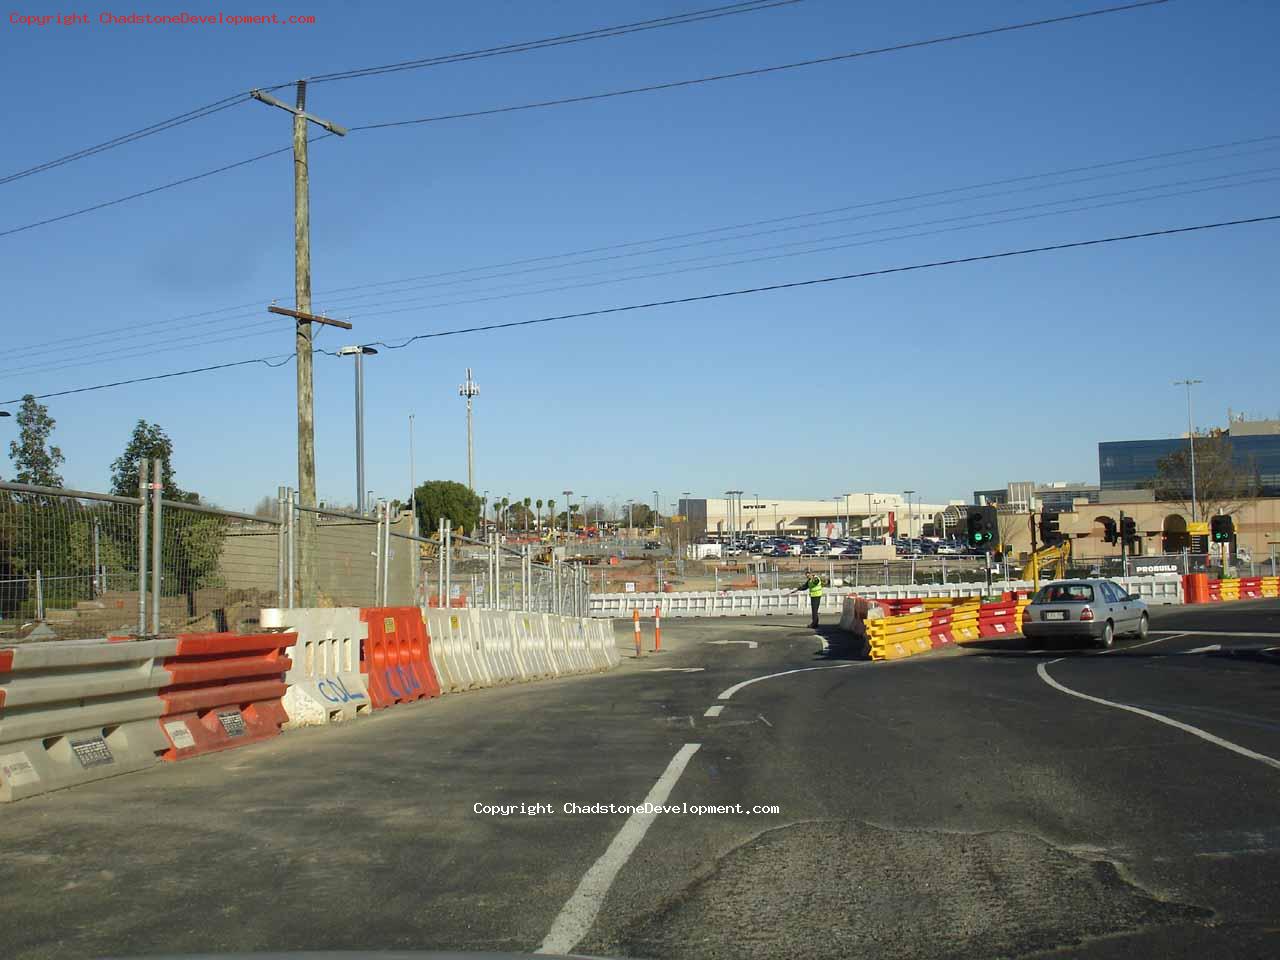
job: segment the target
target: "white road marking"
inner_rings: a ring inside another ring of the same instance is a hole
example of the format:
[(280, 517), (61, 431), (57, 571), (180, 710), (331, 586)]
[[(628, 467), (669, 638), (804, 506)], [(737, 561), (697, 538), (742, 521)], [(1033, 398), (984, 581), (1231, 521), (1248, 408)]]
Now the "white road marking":
[(711, 645), (745, 644), (751, 649), (755, 649), (758, 648), (758, 642), (749, 640), (718, 640), (716, 641), (707, 641)]
[(713, 705), (706, 710), (703, 717), (718, 717), (724, 708), (724, 705)]
[[(1198, 630), (1190, 630), (1176, 634), (1180, 636), (1191, 635), (1217, 637), (1276, 638), (1280, 638), (1280, 633), (1274, 632), (1245, 632)], [(1171, 631), (1150, 631), (1154, 633), (1167, 634)]]
[[(1240, 745), (1218, 737), (1199, 728), (1142, 708), (1096, 697), (1071, 689), (1057, 682), (1051, 677), (1046, 669), (1047, 665), (1042, 663), (1037, 666), (1037, 673), (1047, 684), (1063, 693), (1091, 702), (1136, 714), (1194, 735), (1208, 742), (1280, 770), (1280, 760), (1258, 753)], [(1062, 661), (1056, 659), (1048, 665)]]
[(773, 724), (767, 720), (763, 714), (758, 714), (758, 719), (771, 728), (773, 727)]
[(1092, 654), (1096, 656), (1122, 652), (1137, 649), (1158, 642), (1175, 639), (1190, 635), (1189, 633), (1178, 633), (1150, 639), (1141, 643), (1118, 646), (1096, 652)]
[(1220, 644), (1213, 644), (1205, 646), (1199, 647), (1179, 652), (1183, 655), (1189, 655), (1220, 651), (1222, 648)]
[[(556, 918), (548, 934), (536, 952), (543, 954), (569, 954), (590, 929), (616, 876), (635, 851), (658, 814), (654, 811), (632, 813), (604, 853), (586, 872), (577, 887)], [(677, 752), (644, 800), (641, 809), (664, 804), (689, 761), (700, 747), (701, 743), (686, 743)]]
[(774, 678), (804, 672), (839, 669), (858, 665), (852, 662), (837, 665), (812, 667), (795, 669), (753, 678), (734, 685), (721, 692), (716, 699), (727, 700), (731, 698), (733, 694), (746, 687), (755, 683)]
[(707, 668), (701, 667), (697, 667), (677, 668), (668, 667), (664, 668), (651, 668), (646, 672), (682, 672), (687, 673), (704, 671)]

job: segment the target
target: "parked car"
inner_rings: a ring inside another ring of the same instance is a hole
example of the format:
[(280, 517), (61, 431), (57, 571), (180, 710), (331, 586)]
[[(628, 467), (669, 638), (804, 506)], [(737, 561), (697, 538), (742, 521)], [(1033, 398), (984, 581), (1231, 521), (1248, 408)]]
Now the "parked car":
[(1029, 639), (1050, 639), (1066, 638), (1091, 640), (1106, 648), (1113, 647), (1116, 635), (1133, 634), (1145, 640), (1149, 632), (1149, 615), (1146, 602), (1110, 579), (1057, 580), (1042, 587), (1024, 611), (1022, 633)]

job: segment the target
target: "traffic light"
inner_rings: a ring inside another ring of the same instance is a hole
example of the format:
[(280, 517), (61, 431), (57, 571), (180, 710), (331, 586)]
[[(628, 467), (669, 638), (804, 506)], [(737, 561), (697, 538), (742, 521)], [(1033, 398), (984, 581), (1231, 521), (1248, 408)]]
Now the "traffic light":
[(1120, 532), (1123, 543), (1127, 545), (1133, 544), (1138, 538), (1135, 519), (1131, 517), (1124, 517), (1121, 522)]
[(998, 531), (995, 507), (972, 507), (967, 511), (966, 522), (966, 531), (967, 541), (970, 546), (988, 549), (995, 542)]
[(1039, 523), (1039, 536), (1041, 544), (1045, 546), (1054, 546), (1060, 544), (1064, 539), (1060, 529), (1059, 512), (1044, 510)]
[(1234, 525), (1232, 517), (1225, 515), (1212, 516), (1210, 525), (1211, 533), (1211, 538), (1214, 543), (1229, 543), (1234, 533)]
[(1104, 542), (1111, 544), (1117, 543), (1119, 539), (1117, 525), (1115, 521), (1108, 517), (1103, 517), (1099, 519), (1104, 528)]

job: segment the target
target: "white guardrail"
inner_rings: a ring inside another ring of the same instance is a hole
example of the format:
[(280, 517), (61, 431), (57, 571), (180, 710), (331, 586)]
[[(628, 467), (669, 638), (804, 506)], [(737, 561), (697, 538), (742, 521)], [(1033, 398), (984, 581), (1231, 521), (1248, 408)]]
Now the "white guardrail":
[[(644, 618), (652, 617), (655, 607), (660, 607), (663, 617), (701, 617), (792, 615), (807, 615), (810, 609), (808, 595), (790, 590), (733, 590), (702, 592), (591, 594), (589, 608), (591, 617), (628, 618), (637, 608)], [(840, 613), (845, 597), (854, 596), (870, 599), (893, 599), (939, 597), (964, 598), (988, 594), (985, 582), (953, 584), (892, 585), (828, 588), (824, 591), (821, 613)], [(1183, 604), (1181, 576), (1160, 575), (1151, 577), (1113, 578), (1120, 584), (1152, 605)], [(996, 594), (1008, 590), (1033, 590), (1031, 581), (993, 581), (989, 593)]]

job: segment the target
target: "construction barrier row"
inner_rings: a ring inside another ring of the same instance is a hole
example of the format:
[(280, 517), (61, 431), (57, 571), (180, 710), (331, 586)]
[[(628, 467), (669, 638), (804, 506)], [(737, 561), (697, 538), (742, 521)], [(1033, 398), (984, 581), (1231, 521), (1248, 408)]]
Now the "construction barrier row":
[(1204, 573), (1184, 575), (1183, 579), (1183, 592), (1186, 603), (1191, 604), (1280, 597), (1280, 576), (1212, 579)]
[(214, 633), (141, 640), (113, 639), (32, 643), (0, 650), (0, 803), (41, 793), (276, 736), (287, 719), (281, 701), (286, 689), (285, 676), (292, 665), (284, 651), (294, 645), (295, 635), (282, 633), (246, 635)]
[(376, 710), (474, 688), (609, 670), (620, 662), (611, 621), (509, 611), (392, 608), (270, 609), (261, 611), (259, 634), (224, 633), (188, 634), (165, 638), (38, 642), (0, 648), (0, 803), (272, 738), (286, 728), (350, 721)]
[[(890, 601), (872, 601), (851, 597), (846, 599), (841, 621), (842, 629), (864, 636), (872, 660), (896, 660), (952, 645), (996, 637), (1018, 635), (1025, 607), (1031, 602), (1028, 596), (1011, 593), (1006, 599), (984, 603), (978, 598), (947, 604), (938, 603), (927, 598), (896, 598)], [(863, 603), (868, 607), (864, 612), (859, 608)]]
[[(592, 617), (626, 618), (636, 607), (645, 612), (660, 604), (664, 617), (699, 617), (808, 615), (810, 611), (808, 595), (791, 590), (766, 590), (762, 589), (709, 592), (635, 593), (592, 593), (588, 602)], [(820, 608), (821, 613), (842, 613), (846, 599), (853, 596), (884, 602), (954, 605), (964, 600), (980, 599), (992, 591), (992, 586), (979, 582), (953, 584), (843, 586), (827, 587)], [(1183, 577), (1176, 574), (1116, 578), (1116, 582), (1151, 605), (1174, 605), (1183, 603)], [(1009, 596), (1026, 599), (1035, 587), (1030, 581), (1015, 581), (993, 587)]]

